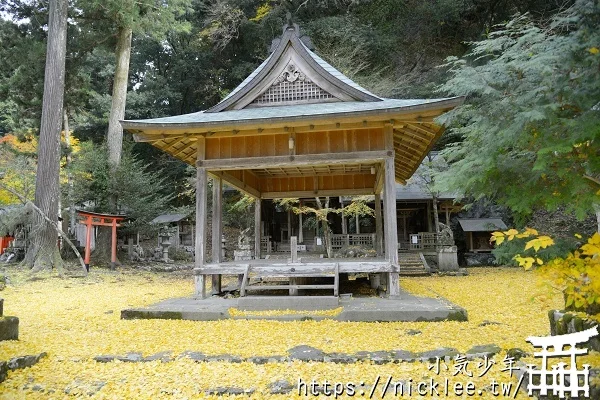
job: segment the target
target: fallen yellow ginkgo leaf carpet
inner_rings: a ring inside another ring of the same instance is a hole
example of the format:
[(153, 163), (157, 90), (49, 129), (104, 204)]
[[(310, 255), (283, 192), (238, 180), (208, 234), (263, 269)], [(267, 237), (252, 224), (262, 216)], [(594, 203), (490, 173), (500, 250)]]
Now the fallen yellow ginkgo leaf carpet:
[[(418, 295), (445, 297), (468, 311), (469, 322), (418, 322), (368, 323), (324, 321), (301, 321), (227, 320), (208, 322), (173, 320), (120, 320), (120, 309), (149, 305), (167, 298), (189, 296), (194, 288), (192, 279), (152, 273), (127, 270), (116, 272), (95, 269), (85, 278), (51, 278), (29, 281), (24, 273), (7, 271), (12, 283), (0, 294), (5, 300), (5, 315), (14, 315), (20, 318), (19, 341), (0, 342), (0, 362), (16, 356), (45, 352), (49, 355), (34, 367), (10, 372), (7, 380), (0, 384), (0, 398), (72, 398), (76, 396), (119, 399), (192, 398), (206, 397), (205, 390), (223, 387), (238, 387), (252, 392), (251, 398), (289, 398), (298, 393), (271, 395), (268, 387), (275, 381), (286, 380), (295, 386), (299, 378), (306, 380), (316, 379), (343, 382), (366, 382), (367, 398), (377, 376), (416, 380), (435, 377), (425, 362), (376, 365), (366, 362), (343, 364), (297, 361), (262, 364), (195, 361), (177, 356), (189, 350), (209, 355), (228, 354), (245, 358), (253, 356), (285, 356), (290, 348), (300, 345), (313, 346), (325, 352), (356, 353), (361, 351), (396, 350), (419, 352), (450, 346), (464, 352), (475, 345), (496, 344), (504, 350), (494, 358), (499, 365), (507, 350), (516, 346), (531, 354), (534, 350), (524, 339), (530, 335), (544, 336), (549, 334), (548, 309), (561, 308), (562, 300), (560, 294), (535, 296), (543, 292), (535, 273), (511, 268), (476, 268), (466, 277), (437, 276), (401, 279), (402, 288)], [(176, 360), (165, 363), (159, 361), (134, 363), (119, 362), (98, 363), (92, 357), (105, 354), (121, 355), (136, 351), (147, 356), (169, 350)], [(472, 378), (479, 387), (486, 388), (478, 398), (497, 398), (489, 392), (489, 379), (510, 382), (509, 376), (496, 365), (485, 376)], [(600, 357), (595, 353), (584, 359), (593, 365), (600, 366)], [(382, 393), (375, 391), (372, 398), (380, 398)], [(406, 331), (421, 331), (417, 335)], [(517, 398), (528, 398), (521, 393)]]

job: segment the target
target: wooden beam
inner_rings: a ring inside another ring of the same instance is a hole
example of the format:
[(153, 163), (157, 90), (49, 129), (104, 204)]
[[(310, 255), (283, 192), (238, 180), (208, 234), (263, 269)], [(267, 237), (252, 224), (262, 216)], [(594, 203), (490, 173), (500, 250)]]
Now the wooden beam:
[(422, 132), (431, 138), (433, 138), (436, 136), (436, 132), (435, 132), (421, 124), (413, 123), (407, 123), (407, 127), (408, 126), (414, 130), (416, 130)]
[[(285, 263), (271, 263), (267, 266), (263, 264), (251, 264), (264, 269), (266, 273), (272, 276), (280, 273), (286, 276), (290, 276), (290, 268), (294, 267), (298, 276), (312, 276), (320, 271), (329, 271), (335, 265), (331, 262), (315, 263), (306, 263), (302, 262), (297, 264)], [(348, 261), (344, 260), (339, 262), (339, 273), (351, 273), (364, 272), (368, 273), (385, 272), (397, 272), (399, 267), (393, 266), (386, 261)], [(218, 264), (208, 264), (201, 268), (194, 268), (194, 274), (210, 275), (214, 274), (231, 275), (235, 275), (244, 274), (249, 265), (247, 261), (246, 264), (233, 262), (229, 262)]]
[[(185, 144), (185, 146), (181, 149), (175, 153), (168, 153), (174, 157), (178, 158), (179, 155), (184, 154), (187, 156), (191, 155), (193, 152), (194, 147), (195, 143), (190, 142), (190, 143)], [(191, 151), (190, 154), (185, 153), (187, 152), (185, 151), (191, 149), (192, 149), (192, 153)]]
[(401, 144), (406, 142), (412, 146), (417, 148), (421, 150), (425, 150), (427, 147), (428, 143), (427, 141), (415, 139), (411, 136), (404, 134), (404, 132), (398, 131), (400, 133), (394, 134), (395, 143), (396, 142)]
[[(308, 171), (304, 172), (296, 170), (289, 169), (285, 169), (284, 172), (278, 172), (271, 169), (259, 169), (251, 170), (259, 177), (264, 177), (268, 178), (273, 177), (300, 178), (298, 177), (326, 176), (334, 175), (338, 176), (357, 175), (371, 175), (370, 170), (370, 165), (366, 164), (369, 168), (369, 170), (363, 172), (351, 171), (338, 170), (320, 171)], [(347, 168), (350, 164), (344, 164), (340, 167), (345, 167)], [(359, 165), (358, 163), (353, 165)]]
[(255, 198), (260, 198), (261, 194), (259, 190), (249, 185), (228, 173), (223, 171), (210, 171), (210, 175), (221, 179), (233, 187)]
[(421, 131), (415, 129), (408, 125), (403, 128), (400, 130), (411, 137), (415, 139), (421, 139), (426, 143), (430, 143), (434, 138), (435, 140), (435, 135), (432, 135), (430, 131), (428, 134), (427, 134)]
[(384, 164), (380, 163), (376, 168), (376, 178), (375, 182), (374, 191), (377, 194), (381, 193), (383, 186), (384, 173), (385, 169)]
[(173, 126), (169, 124), (147, 124), (143, 126), (134, 126), (132, 122), (122, 121), (125, 131), (132, 132), (136, 141), (154, 141), (174, 137), (194, 137), (198, 135), (221, 136), (239, 136), (263, 134), (285, 133), (285, 128), (293, 128), (297, 132), (353, 129), (382, 127), (386, 123), (392, 120), (402, 123), (411, 123), (433, 122), (436, 117), (442, 114), (455, 106), (453, 105), (443, 109), (423, 110), (419, 111), (411, 110), (386, 111), (384, 116), (379, 110), (379, 115), (356, 115), (359, 113), (351, 113), (347, 115), (311, 116), (310, 121), (306, 120), (308, 116), (294, 117), (286, 121), (279, 121), (272, 118), (255, 121), (250, 121), (246, 123), (242, 121), (232, 121), (197, 123), (190, 123), (183, 126)]
[(365, 163), (383, 160), (390, 155), (387, 151), (360, 151), (356, 152), (330, 153), (288, 156), (254, 157), (207, 160), (197, 160), (197, 166), (206, 168), (212, 171), (219, 170), (252, 169), (263, 169), (284, 166), (290, 167), (304, 165), (327, 165), (334, 164), (355, 163), (360, 162)]
[[(213, 178), (212, 214), (212, 263), (221, 263), (222, 218), (222, 179), (218, 178)], [(221, 275), (212, 275), (212, 293), (217, 294), (221, 292)]]
[(350, 189), (328, 190), (306, 191), (277, 192), (261, 192), (261, 199), (295, 198), (311, 198), (316, 196), (325, 197), (333, 197), (341, 195), (353, 196), (354, 195), (370, 195), (374, 194), (373, 188), (364, 188), (360, 189)]

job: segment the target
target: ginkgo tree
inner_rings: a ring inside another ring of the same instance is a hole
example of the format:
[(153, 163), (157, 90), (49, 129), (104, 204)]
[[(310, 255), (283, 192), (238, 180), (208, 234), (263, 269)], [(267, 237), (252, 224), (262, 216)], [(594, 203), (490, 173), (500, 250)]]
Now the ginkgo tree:
[[(559, 290), (565, 295), (565, 307), (593, 314), (600, 313), (600, 234), (596, 232), (583, 244), (577, 250), (570, 252), (565, 256), (552, 258), (547, 260), (540, 254), (541, 250), (549, 248), (555, 244), (554, 240), (546, 235), (540, 235), (536, 229), (526, 228), (521, 232), (515, 229), (504, 231), (493, 232), (491, 240), (500, 246), (517, 238), (526, 240), (522, 253), (514, 256), (514, 260), (521, 266), (528, 270), (535, 267), (542, 274), (553, 290)], [(581, 235), (576, 235), (578, 239), (582, 239)]]
[(301, 202), (298, 198), (276, 199), (275, 202), (284, 208), (298, 214), (308, 215), (314, 218), (317, 223), (321, 225), (324, 237), (324, 243), (328, 258), (333, 257), (331, 232), (329, 216), (333, 214), (343, 214), (349, 217), (356, 216), (375, 216), (374, 210), (368, 206), (367, 202), (373, 199), (368, 196), (355, 196), (349, 204), (343, 207), (338, 208), (330, 207), (330, 197), (325, 197), (322, 201), (320, 197), (315, 197), (316, 208)]

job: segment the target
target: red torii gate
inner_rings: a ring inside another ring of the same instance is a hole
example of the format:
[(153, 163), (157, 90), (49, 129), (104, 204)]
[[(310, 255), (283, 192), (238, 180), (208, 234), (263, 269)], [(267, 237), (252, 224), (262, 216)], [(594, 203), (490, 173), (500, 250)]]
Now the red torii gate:
[(89, 267), (91, 248), (91, 242), (92, 226), (108, 226), (112, 228), (111, 247), (111, 268), (115, 268), (117, 257), (116, 258), (117, 250), (117, 227), (122, 226), (118, 223), (125, 219), (125, 216), (96, 213), (77, 210), (77, 218), (79, 223), (86, 225), (86, 240), (84, 262), (89, 273)]

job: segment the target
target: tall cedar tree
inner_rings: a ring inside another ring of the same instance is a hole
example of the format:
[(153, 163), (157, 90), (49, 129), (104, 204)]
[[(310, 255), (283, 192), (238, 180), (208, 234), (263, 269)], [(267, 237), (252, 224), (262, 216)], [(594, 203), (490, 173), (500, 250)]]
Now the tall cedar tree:
[[(60, 195), (59, 175), (60, 163), (60, 140), (62, 121), (65, 72), (67, 25), (67, 0), (49, 0), (49, 13), (48, 34), (40, 135), (38, 150), (38, 163), (36, 179), (35, 204), (44, 214), (54, 222), (58, 222), (58, 211)], [(25, 262), (32, 267), (34, 271), (61, 266), (62, 262), (57, 244), (58, 238), (56, 230), (38, 213), (34, 213), (34, 220), (32, 232), (32, 245), (27, 254)]]

